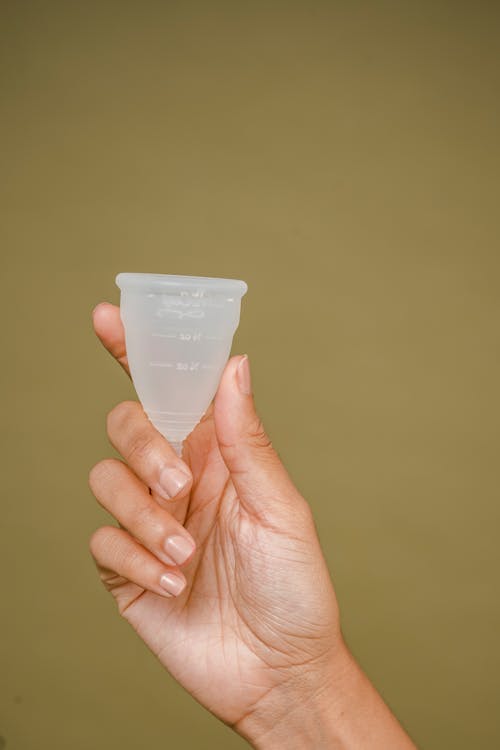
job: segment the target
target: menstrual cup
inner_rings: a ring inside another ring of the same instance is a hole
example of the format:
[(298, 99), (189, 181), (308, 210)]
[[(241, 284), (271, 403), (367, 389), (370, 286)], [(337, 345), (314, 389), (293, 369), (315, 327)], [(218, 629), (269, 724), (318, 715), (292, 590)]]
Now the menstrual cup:
[(116, 278), (116, 284), (121, 289), (120, 311), (125, 330), (126, 348), (131, 375), (137, 394), (148, 417), (159, 432), (164, 435), (178, 454), (182, 452), (182, 443), (200, 420), (215, 395), (222, 373), (230, 353), (233, 337), (239, 323), (241, 299), (248, 289), (246, 283), (239, 280), (217, 278), (135, 273), (120, 273)]

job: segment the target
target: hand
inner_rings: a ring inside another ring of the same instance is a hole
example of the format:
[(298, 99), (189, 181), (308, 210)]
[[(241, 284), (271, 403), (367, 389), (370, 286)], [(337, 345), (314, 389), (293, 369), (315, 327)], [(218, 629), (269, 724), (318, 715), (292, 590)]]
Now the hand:
[[(248, 359), (239, 355), (228, 362), (212, 407), (185, 442), (181, 460), (135, 402), (120, 403), (108, 414), (108, 438), (125, 460), (104, 459), (91, 470), (90, 486), (97, 499), (116, 519), (121, 527), (107, 526), (97, 530), (89, 543), (103, 582), (115, 598), (119, 610), (172, 675), (202, 704), (258, 747), (367, 747), (341, 744), (343, 736), (357, 736), (346, 716), (345, 702), (363, 694), (363, 707), (372, 707), (374, 692), (349, 654), (341, 636), (337, 603), (308, 504), (296, 489), (271, 444), (253, 407)], [(104, 345), (128, 372), (123, 330), (117, 308), (103, 303), (94, 312), (94, 329)], [(379, 747), (414, 747), (410, 744), (386, 744)]]

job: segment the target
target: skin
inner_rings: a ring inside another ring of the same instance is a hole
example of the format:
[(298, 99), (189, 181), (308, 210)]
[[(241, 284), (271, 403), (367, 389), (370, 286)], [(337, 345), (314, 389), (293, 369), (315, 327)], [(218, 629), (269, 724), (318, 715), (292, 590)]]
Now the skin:
[[(107, 415), (108, 438), (125, 460), (105, 459), (91, 469), (89, 481), (93, 494), (120, 524), (97, 529), (89, 544), (103, 583), (114, 598), (120, 612), (175, 679), (202, 704), (257, 748), (411, 748), (415, 747), (349, 653), (341, 634), (337, 601), (308, 504), (295, 487), (264, 430), (253, 404), (248, 359), (237, 355), (228, 361), (212, 406), (184, 444), (182, 460), (155, 429), (137, 402), (120, 403)], [(128, 374), (124, 334), (117, 307), (102, 302), (93, 312), (94, 331)], [(185, 478), (185, 486), (173, 488), (172, 479)]]

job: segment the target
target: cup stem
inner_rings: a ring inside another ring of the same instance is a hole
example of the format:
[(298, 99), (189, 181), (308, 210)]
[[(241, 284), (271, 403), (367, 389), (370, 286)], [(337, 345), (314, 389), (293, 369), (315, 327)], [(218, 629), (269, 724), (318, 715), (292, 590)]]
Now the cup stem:
[(170, 442), (170, 444), (173, 449), (177, 455), (177, 456), (182, 457), (182, 453), (183, 443), (181, 442)]

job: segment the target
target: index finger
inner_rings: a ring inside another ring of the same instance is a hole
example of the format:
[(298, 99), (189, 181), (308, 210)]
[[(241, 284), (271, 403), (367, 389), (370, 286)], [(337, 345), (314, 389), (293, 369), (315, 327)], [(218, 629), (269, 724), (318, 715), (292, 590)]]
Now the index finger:
[(141, 480), (166, 500), (187, 498), (192, 482), (192, 475), (188, 466), (175, 452), (170, 444), (154, 427), (138, 402), (126, 401), (114, 407), (107, 416), (107, 429), (109, 440)]
[(102, 302), (95, 307), (92, 314), (94, 329), (96, 334), (104, 346), (130, 376), (125, 341), (125, 334), (123, 324), (121, 320), (119, 307), (106, 302)]

